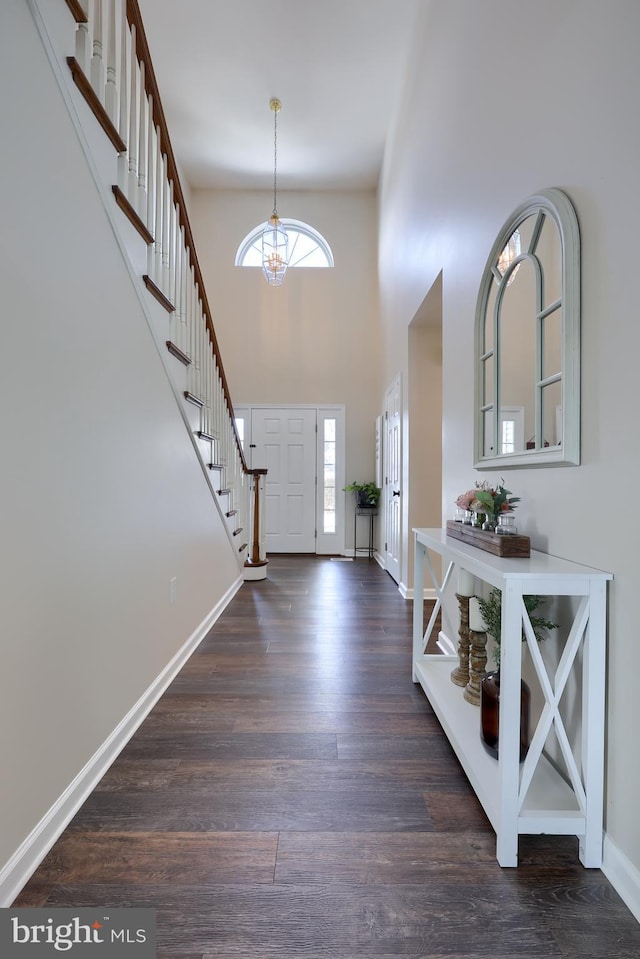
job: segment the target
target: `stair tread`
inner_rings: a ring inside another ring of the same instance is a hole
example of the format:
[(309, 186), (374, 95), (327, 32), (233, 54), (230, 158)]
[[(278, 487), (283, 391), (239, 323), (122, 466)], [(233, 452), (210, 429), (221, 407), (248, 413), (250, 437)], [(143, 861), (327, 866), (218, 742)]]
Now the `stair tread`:
[[(184, 396), (185, 400), (201, 408), (204, 406), (204, 401), (194, 394), (187, 390), (184, 390)], [(211, 463), (207, 465), (212, 465)]]
[(191, 365), (191, 360), (187, 354), (171, 341), (167, 339), (166, 344), (168, 352), (180, 361), (183, 365), (187, 366)]

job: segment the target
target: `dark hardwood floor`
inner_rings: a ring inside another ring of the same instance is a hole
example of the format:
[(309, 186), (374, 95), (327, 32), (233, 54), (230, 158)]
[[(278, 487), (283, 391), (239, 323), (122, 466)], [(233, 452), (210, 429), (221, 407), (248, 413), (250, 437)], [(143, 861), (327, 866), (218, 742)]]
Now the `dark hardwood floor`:
[(267, 582), (246, 584), (71, 823), (19, 897), (15, 905), (88, 906), (155, 906), (160, 959), (436, 959), (574, 959), (636, 959), (640, 954), (640, 927), (600, 871), (581, 868), (575, 839), (563, 837), (521, 837), (519, 868), (505, 871), (495, 862), (495, 837), (421, 690), (411, 683), (411, 604), (402, 600), (393, 581), (372, 561), (342, 562), (310, 557), (272, 556)]

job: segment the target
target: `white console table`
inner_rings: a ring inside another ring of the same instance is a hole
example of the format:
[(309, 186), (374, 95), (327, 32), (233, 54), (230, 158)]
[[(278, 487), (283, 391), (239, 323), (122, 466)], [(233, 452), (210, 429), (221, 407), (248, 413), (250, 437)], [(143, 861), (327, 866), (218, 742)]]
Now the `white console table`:
[[(580, 859), (585, 867), (600, 867), (602, 862), (607, 581), (613, 578), (611, 574), (532, 550), (530, 558), (500, 558), (447, 536), (444, 529), (415, 529), (415, 564), (413, 642), (413, 680), (422, 686), (497, 835), (497, 860), (501, 866), (517, 866), (519, 834), (577, 835)], [(451, 682), (450, 673), (459, 660), (456, 655), (424, 653), (440, 608), (451, 640), (457, 640), (441, 601), (456, 565), (502, 591), (502, 614), (499, 760), (485, 752), (480, 735), (480, 709), (463, 700), (462, 689)], [(577, 597), (575, 616), (554, 674), (549, 675), (540, 654), (522, 597), (530, 594)], [(521, 650), (523, 628), (545, 701), (524, 762), (519, 763)], [(581, 665), (582, 683), (581, 742), (575, 756), (560, 711), (560, 701), (573, 665)], [(436, 594), (436, 603), (427, 630), (423, 633), (423, 605), (425, 568), (429, 571)], [(548, 758), (543, 748), (553, 726), (566, 768), (562, 774)], [(431, 554), (441, 555), (443, 572), (441, 584), (434, 573)]]

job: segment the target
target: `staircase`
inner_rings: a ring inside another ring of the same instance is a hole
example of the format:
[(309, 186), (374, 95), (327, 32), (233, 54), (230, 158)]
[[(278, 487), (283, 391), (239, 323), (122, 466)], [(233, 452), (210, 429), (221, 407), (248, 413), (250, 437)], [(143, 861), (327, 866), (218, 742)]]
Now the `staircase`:
[(110, 204), (116, 237), (128, 262), (182, 416), (245, 579), (260, 579), (266, 576), (263, 494), (265, 472), (249, 470), (234, 420), (233, 408), (187, 212), (187, 206), (170, 140), (137, 0), (27, 0), (105, 203)]

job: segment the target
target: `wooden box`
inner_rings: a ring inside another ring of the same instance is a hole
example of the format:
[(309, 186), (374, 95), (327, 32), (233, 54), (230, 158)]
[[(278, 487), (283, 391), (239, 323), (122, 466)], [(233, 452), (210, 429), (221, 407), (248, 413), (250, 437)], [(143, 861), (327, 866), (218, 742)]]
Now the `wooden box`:
[(502, 535), (453, 521), (447, 521), (446, 528), (447, 535), (497, 556), (510, 558), (528, 558), (530, 554), (530, 537), (518, 534), (512, 535)]

